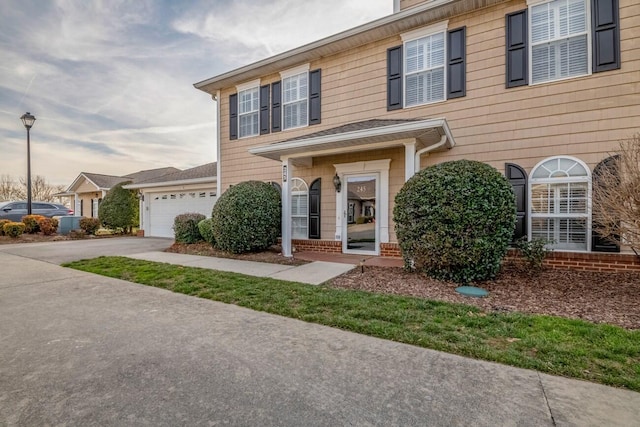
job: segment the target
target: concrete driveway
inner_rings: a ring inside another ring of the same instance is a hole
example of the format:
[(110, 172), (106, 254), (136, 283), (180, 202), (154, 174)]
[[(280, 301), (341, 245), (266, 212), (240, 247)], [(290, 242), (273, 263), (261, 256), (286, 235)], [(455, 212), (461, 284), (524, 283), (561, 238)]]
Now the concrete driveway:
[(0, 245), (0, 252), (16, 255), (57, 264), (84, 259), (89, 259), (101, 256), (123, 256), (145, 252), (163, 250), (172, 245), (174, 239), (158, 238), (115, 237), (111, 238), (92, 239), (37, 243)]
[(469, 359), (342, 331), (77, 271), (0, 250), (0, 265), (5, 266), (0, 277), (0, 425), (14, 426), (51, 425), (87, 426), (98, 425), (142, 425), (339, 426), (344, 425), (419, 426), (555, 426), (637, 425), (640, 414), (640, 394)]

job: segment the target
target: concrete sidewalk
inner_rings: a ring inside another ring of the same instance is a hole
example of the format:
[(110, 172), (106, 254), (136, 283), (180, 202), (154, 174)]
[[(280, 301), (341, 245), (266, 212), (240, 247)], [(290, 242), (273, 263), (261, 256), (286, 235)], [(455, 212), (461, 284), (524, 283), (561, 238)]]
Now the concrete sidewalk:
[(239, 273), (259, 277), (267, 277), (282, 280), (317, 285), (325, 282), (354, 268), (353, 264), (338, 263), (321, 261), (316, 261), (300, 266), (293, 266), (222, 258), (153, 251), (148, 252), (126, 255), (131, 258), (179, 265), (193, 267), (197, 267), (229, 272)]
[(637, 426), (640, 419), (640, 394), (624, 390), (471, 359), (335, 329), (74, 270), (0, 251), (0, 265), (9, 266), (0, 278), (0, 425), (15, 426), (48, 425), (86, 426), (167, 425), (362, 426)]

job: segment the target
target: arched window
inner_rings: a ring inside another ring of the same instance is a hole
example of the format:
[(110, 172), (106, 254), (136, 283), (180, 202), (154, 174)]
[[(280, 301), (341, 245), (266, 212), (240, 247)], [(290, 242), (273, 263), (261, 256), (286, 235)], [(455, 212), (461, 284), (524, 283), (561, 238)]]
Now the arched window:
[(308, 187), (305, 181), (300, 178), (293, 178), (291, 181), (291, 201), (292, 237), (294, 239), (308, 239)]
[(580, 160), (570, 157), (557, 156), (544, 160), (534, 167), (530, 179), (530, 219), (529, 234), (531, 239), (544, 239), (554, 242), (548, 246), (555, 249), (588, 251), (590, 242), (591, 175), (588, 167)]

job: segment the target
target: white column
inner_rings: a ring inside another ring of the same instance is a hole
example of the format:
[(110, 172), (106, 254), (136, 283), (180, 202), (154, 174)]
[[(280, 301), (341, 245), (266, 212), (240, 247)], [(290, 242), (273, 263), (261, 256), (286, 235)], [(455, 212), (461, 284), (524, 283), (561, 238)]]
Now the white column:
[(416, 171), (415, 158), (416, 149), (416, 145), (415, 141), (411, 142), (404, 142), (405, 150), (405, 182), (409, 180), (414, 175)]
[(291, 211), (291, 190), (290, 185), (292, 169), (292, 164), (290, 158), (281, 158), (282, 164), (282, 229), (281, 233), (282, 243), (282, 253), (284, 257), (292, 257), (292, 245), (291, 240), (292, 234)]
[(79, 205), (78, 194), (76, 193), (74, 193), (74, 216), (79, 216)]

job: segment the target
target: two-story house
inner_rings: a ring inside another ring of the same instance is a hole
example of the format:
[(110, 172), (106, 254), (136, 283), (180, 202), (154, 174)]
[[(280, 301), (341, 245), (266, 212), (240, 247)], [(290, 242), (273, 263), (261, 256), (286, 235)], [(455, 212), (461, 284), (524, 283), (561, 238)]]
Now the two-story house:
[[(517, 234), (552, 239), (556, 250), (582, 254), (620, 250), (592, 232), (591, 195), (595, 168), (609, 157), (620, 141), (640, 130), (640, 2), (627, 0), (395, 0), (394, 14), (194, 84), (218, 102), (218, 194), (241, 181), (256, 179), (281, 185), (283, 197), (283, 253), (290, 257), (293, 244), (301, 249), (366, 254), (398, 255), (393, 219), (394, 197), (407, 179), (426, 166), (462, 158), (485, 162), (504, 172), (517, 194), (518, 214)], [(349, 187), (365, 182), (372, 186), (370, 233), (363, 238), (363, 227), (353, 217)], [(355, 234), (368, 244), (351, 245)]]

